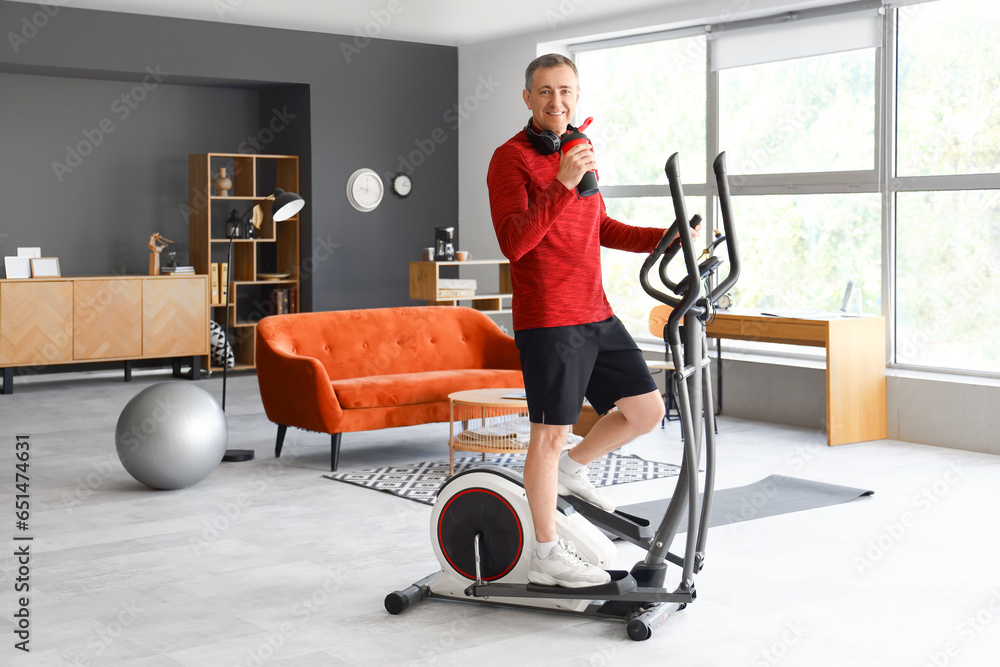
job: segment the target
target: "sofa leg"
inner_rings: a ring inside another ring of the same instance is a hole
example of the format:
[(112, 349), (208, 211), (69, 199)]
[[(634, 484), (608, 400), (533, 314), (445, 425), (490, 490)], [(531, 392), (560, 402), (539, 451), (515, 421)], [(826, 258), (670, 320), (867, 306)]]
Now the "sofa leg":
[(336, 471), (339, 465), (339, 461), (341, 438), (342, 433), (331, 434), (331, 471)]
[(281, 452), (285, 435), (288, 427), (285, 425), (278, 424), (278, 428), (275, 447), (275, 456), (276, 458), (280, 457)]

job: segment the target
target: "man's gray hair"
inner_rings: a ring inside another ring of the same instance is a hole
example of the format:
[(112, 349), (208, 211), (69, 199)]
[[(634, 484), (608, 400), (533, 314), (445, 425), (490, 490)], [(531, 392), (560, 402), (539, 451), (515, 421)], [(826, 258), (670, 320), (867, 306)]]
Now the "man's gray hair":
[(546, 69), (556, 67), (561, 65), (565, 65), (571, 68), (574, 74), (578, 76), (578, 70), (573, 60), (561, 54), (551, 53), (536, 58), (529, 64), (525, 72), (525, 89), (531, 91), (534, 73), (539, 69)]

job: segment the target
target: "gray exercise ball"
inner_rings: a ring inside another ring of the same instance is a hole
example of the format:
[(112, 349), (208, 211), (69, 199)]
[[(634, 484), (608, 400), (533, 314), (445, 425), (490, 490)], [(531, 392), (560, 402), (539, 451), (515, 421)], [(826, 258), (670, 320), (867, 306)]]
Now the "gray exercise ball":
[(185, 488), (202, 480), (216, 468), (224, 456), (228, 441), (228, 429), (225, 415), (215, 397), (186, 381), (156, 384), (142, 390), (131, 399), (121, 413), (116, 428), (115, 439), (118, 456), (126, 471), (136, 480), (153, 488), (168, 490)]

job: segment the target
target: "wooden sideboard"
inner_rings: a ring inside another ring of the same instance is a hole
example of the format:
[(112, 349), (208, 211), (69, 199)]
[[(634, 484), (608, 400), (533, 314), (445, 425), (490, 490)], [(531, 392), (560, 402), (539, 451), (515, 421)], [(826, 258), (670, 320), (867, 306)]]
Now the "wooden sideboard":
[[(865, 317), (815, 318), (774, 317), (747, 313), (718, 312), (707, 328), (708, 337), (820, 347), (826, 348), (826, 427), (829, 446), (886, 438), (885, 318), (880, 316)], [(670, 311), (668, 306), (656, 306), (650, 313), (650, 330), (660, 335)]]
[(112, 276), (15, 280), (0, 280), (0, 367), (3, 371), (3, 393), (13, 393), (13, 368), (104, 361), (125, 361), (125, 381), (130, 379), (130, 362), (139, 359), (192, 357), (192, 378), (199, 379), (200, 357), (209, 353), (208, 324), (208, 276), (187, 276)]

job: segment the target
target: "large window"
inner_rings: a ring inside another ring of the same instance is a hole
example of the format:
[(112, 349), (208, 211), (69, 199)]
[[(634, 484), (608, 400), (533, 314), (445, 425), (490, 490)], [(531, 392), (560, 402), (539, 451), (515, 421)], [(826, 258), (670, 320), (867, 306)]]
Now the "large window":
[[(877, 193), (875, 166), (876, 93), (875, 78), (877, 63), (875, 49), (870, 48), (732, 68), (719, 72), (719, 135), (735, 185), (733, 207), (740, 232), (744, 271), (734, 292), (734, 303), (740, 308), (782, 313), (806, 311), (837, 312), (848, 280), (854, 280), (862, 292), (866, 312), (881, 312), (881, 199)], [(851, 193), (852, 181), (862, 180), (873, 193)]]
[(740, 174), (873, 170), (875, 158), (875, 49), (860, 50), (729, 69), (720, 72), (720, 147), (727, 151), (730, 170)]
[(943, 0), (901, 8), (898, 13), (897, 168), (892, 184), (895, 195), (896, 278), (895, 283), (895, 359), (900, 364), (1000, 373), (1000, 354), (994, 342), (1000, 337), (1000, 150), (1000, 47), (995, 36), (1000, 33), (1000, 4), (975, 0)]
[(685, 171), (695, 177), (695, 182), (704, 182), (706, 133), (706, 39), (700, 36), (639, 44), (581, 53), (576, 57), (580, 73), (581, 97), (578, 118), (593, 116), (595, 121), (587, 133), (594, 143), (599, 162), (601, 185), (666, 184), (664, 165), (670, 153), (677, 152), (685, 158)]
[(977, 0), (940, 0), (935, 2), (905, 7), (899, 11), (898, 40), (898, 121), (897, 176), (993, 173), (1000, 172), (1000, 40), (1000, 3)]
[[(877, 10), (872, 3), (840, 3), (839, 7), (802, 11), (792, 23), (760, 20), (652, 37), (642, 44), (637, 39), (580, 46), (575, 53), (581, 72), (582, 97), (577, 118), (596, 117), (591, 131), (601, 167), (601, 185), (610, 215), (632, 224), (666, 227), (674, 216), (662, 169), (667, 155), (680, 152), (689, 212), (703, 214), (707, 226), (718, 227), (717, 201), (706, 167), (717, 151), (726, 150), (745, 270), (734, 293), (735, 307), (760, 311), (838, 310), (848, 279), (860, 287), (863, 311), (887, 315), (893, 347), (893, 364), (1000, 374), (1000, 354), (994, 343), (1000, 335), (1000, 91), (1000, 4), (978, 0), (930, 0)], [(654, 303), (638, 286), (638, 271), (644, 256), (604, 251), (605, 288), (615, 310), (636, 337), (649, 338), (647, 315)]]
[(808, 311), (836, 312), (840, 308), (848, 279), (854, 280), (861, 292), (863, 312), (881, 313), (880, 270), (881, 202), (879, 194), (810, 194), (797, 195), (740, 196), (733, 199), (734, 216), (738, 222), (741, 254), (744, 259), (744, 267), (734, 292), (734, 302), (742, 307), (777, 313)]
[[(706, 170), (706, 38), (701, 35), (583, 52), (576, 55), (582, 84), (577, 119), (593, 116), (595, 121), (587, 133), (593, 142), (598, 161), (601, 187), (611, 217), (633, 225), (666, 228), (673, 219), (673, 208), (667, 192), (664, 164), (673, 151), (681, 155), (685, 184), (704, 184)], [(648, 315), (651, 308), (659, 303), (644, 293), (637, 278), (645, 255), (603, 249), (602, 260), (605, 290), (615, 312), (635, 338), (649, 338)], [(694, 197), (689, 200), (690, 212), (704, 215), (706, 199)], [(635, 185), (650, 196), (634, 196)], [(705, 192), (704, 185), (691, 192)]]

